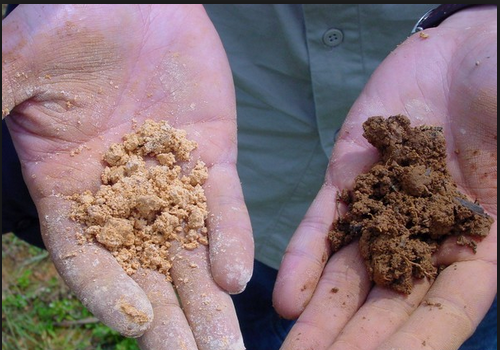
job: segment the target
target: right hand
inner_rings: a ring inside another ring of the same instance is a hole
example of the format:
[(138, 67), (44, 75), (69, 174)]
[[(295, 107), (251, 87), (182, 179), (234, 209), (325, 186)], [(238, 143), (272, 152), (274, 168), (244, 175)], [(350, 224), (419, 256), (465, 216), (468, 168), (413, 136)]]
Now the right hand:
[[(328, 350), (339, 349), (457, 349), (474, 331), (490, 307), (497, 293), (497, 17), (496, 6), (482, 6), (456, 13), (437, 27), (412, 36), (396, 48), (377, 68), (351, 109), (338, 136), (325, 177), (325, 182), (290, 242), (281, 265), (274, 291), (274, 304), (279, 314), (286, 318), (298, 318), (283, 345), (282, 350), (303, 349)], [(380, 157), (380, 152), (364, 138), (362, 124), (371, 116), (390, 116), (404, 113), (410, 118), (413, 127), (424, 125), (442, 126), (446, 137), (448, 168), (460, 191), (479, 203), (494, 220), (488, 235), (479, 243), (475, 255), (468, 246), (457, 245), (457, 237), (448, 238), (433, 256), (435, 266), (447, 266), (434, 280), (418, 279), (411, 294), (406, 295), (372, 283), (356, 240), (333, 254), (327, 236), (332, 224), (339, 216), (337, 197), (341, 190), (352, 188), (357, 175), (368, 171)], [(430, 312), (429, 305), (441, 305)]]
[[(202, 349), (244, 349), (235, 311), (229, 293), (241, 292), (250, 278), (253, 264), (253, 238), (249, 219), (236, 169), (236, 114), (234, 90), (230, 69), (220, 40), (202, 6), (186, 5), (19, 5), (2, 23), (2, 109), (22, 165), (24, 177), (39, 214), (44, 242), (57, 269), (65, 281), (89, 310), (107, 325), (128, 337), (138, 337), (142, 349), (175, 349), (183, 347)], [(166, 120), (174, 127), (183, 129), (200, 145), (193, 156), (206, 162), (210, 175), (204, 187), (210, 213), (208, 221), (210, 245), (182, 254), (190, 259), (177, 259), (171, 271), (176, 289), (157, 273), (135, 274), (130, 279), (107, 250), (95, 244), (78, 245), (75, 233), (83, 229), (68, 217), (71, 203), (63, 197), (88, 190), (98, 190), (102, 168), (101, 156), (111, 143), (119, 142), (124, 134), (131, 132), (134, 120), (140, 126), (145, 119)], [(146, 317), (138, 323), (122, 306), (130, 306), (135, 313)], [(71, 150), (83, 149), (81, 154), (71, 157)], [(194, 262), (200, 267), (193, 270), (188, 262)]]

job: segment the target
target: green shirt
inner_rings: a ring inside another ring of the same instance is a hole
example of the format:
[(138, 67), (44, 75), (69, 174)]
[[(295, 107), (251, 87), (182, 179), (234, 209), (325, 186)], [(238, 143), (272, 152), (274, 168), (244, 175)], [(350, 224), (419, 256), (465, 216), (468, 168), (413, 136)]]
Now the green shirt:
[(220, 35), (228, 56), (236, 86), (238, 129), (238, 169), (254, 232), (256, 259), (277, 269), (290, 239), (322, 184), (337, 130), (340, 128), (350, 108), (374, 70), (395, 47), (407, 38), (418, 19), (437, 4), (314, 5), (274, 4), (227, 5), (204, 5)]

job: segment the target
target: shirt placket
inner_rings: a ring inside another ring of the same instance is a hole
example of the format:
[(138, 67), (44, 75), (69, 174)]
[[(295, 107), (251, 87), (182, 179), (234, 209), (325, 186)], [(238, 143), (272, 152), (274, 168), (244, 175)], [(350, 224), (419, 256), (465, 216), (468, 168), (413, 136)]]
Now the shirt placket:
[(357, 97), (364, 82), (364, 68), (361, 47), (358, 5), (345, 6), (333, 5), (303, 5), (305, 26), (310, 65), (310, 70), (318, 131), (325, 154), (329, 157), (334, 143), (335, 134), (341, 126), (351, 106)]

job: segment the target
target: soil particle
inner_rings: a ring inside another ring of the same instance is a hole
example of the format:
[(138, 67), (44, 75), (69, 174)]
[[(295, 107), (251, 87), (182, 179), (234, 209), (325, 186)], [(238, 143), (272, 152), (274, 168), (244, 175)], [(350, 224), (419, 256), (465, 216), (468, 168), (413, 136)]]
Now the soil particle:
[(329, 237), (334, 253), (355, 239), (359, 238), (360, 251), (372, 280), (378, 285), (389, 287), (404, 294), (410, 294), (413, 286), (413, 278), (422, 278), (435, 279), (440, 270), (432, 264), (431, 256), (437, 250), (444, 239), (450, 236), (457, 236), (457, 244), (469, 246), (474, 252), (478, 243), (474, 240), (486, 237), (494, 220), (478, 205), (459, 192), (446, 166), (446, 146), (442, 128), (433, 126), (411, 127), (409, 119), (401, 114), (386, 118), (379, 116), (371, 117), (363, 125), (364, 137), (380, 151), (380, 160), (366, 173), (358, 175), (352, 190), (343, 190), (338, 199), (347, 204), (347, 213), (334, 222)]
[(185, 249), (195, 249), (199, 244), (208, 245), (207, 229), (205, 224), (208, 214), (206, 199), (202, 186), (208, 176), (208, 171), (204, 163), (200, 160), (189, 166), (191, 152), (198, 146), (195, 142), (187, 139), (185, 131), (173, 128), (166, 121), (160, 122), (148, 120), (135, 132), (124, 135), (122, 143), (112, 144), (104, 155), (103, 160), (106, 166), (101, 176), (102, 184), (97, 192), (86, 191), (71, 197), (75, 204), (71, 215), (72, 219), (84, 225), (84, 233), (81, 242), (97, 242), (110, 251), (128, 274), (133, 274), (140, 268), (152, 269), (165, 274), (170, 281), (169, 272), (172, 263), (168, 253), (172, 241), (179, 241)]
[(121, 300), (119, 305), (121, 310), (130, 320), (133, 323), (141, 325), (148, 323), (151, 319), (149, 318), (147, 314), (139, 310), (132, 305), (122, 300)]

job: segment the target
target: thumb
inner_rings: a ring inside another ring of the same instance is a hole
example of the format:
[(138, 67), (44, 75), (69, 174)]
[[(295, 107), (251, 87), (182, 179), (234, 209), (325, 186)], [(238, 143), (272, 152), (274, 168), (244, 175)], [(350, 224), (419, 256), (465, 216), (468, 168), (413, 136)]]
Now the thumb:
[(2, 21), (2, 119), (9, 114), (15, 106), (28, 99), (33, 95), (33, 90), (29, 88), (31, 80), (34, 75), (32, 71), (33, 67), (26, 59), (28, 50), (30, 49), (26, 38), (28, 38), (28, 30), (25, 20), (20, 20), (23, 18), (21, 12), (23, 11), (22, 6), (3, 20)]

